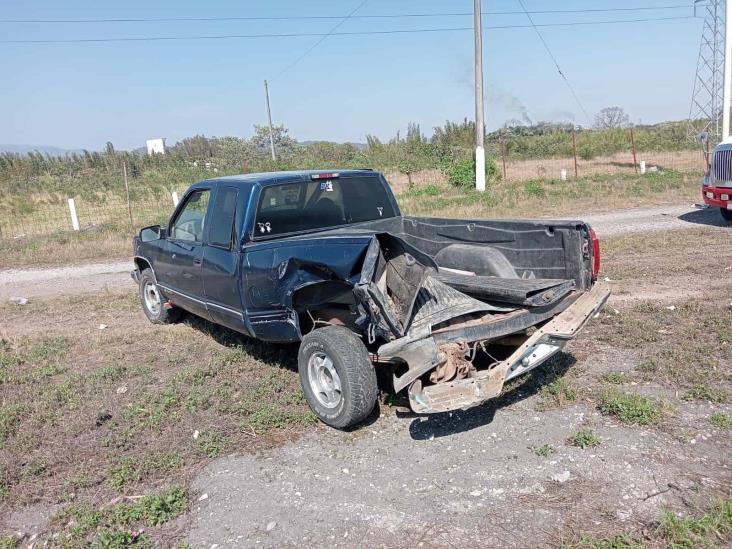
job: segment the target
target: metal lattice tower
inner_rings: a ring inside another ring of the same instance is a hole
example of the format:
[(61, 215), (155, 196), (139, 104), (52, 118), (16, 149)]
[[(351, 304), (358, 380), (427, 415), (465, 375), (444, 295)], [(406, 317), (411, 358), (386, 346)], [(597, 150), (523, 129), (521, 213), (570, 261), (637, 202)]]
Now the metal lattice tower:
[(694, 5), (696, 14), (704, 17), (704, 24), (699, 51), (696, 75), (692, 96), (689, 118), (689, 137), (696, 140), (705, 132), (712, 143), (721, 142), (722, 130), (725, 35), (725, 0), (695, 0)]

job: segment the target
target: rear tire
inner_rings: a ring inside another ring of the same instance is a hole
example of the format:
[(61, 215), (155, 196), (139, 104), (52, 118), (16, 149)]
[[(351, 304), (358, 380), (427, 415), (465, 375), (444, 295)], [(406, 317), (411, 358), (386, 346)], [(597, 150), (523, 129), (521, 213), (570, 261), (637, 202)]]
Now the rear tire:
[(728, 223), (732, 222), (732, 210), (727, 209), (723, 208), (720, 208), (720, 212), (724, 220), (728, 222)]
[(345, 429), (366, 419), (373, 410), (376, 404), (378, 393), (376, 374), (365, 345), (353, 332), (341, 326), (329, 326), (312, 331), (303, 337), (298, 354), (298, 367), (302, 389), (311, 408), (321, 421), (334, 428)]
[(157, 286), (152, 270), (148, 268), (142, 271), (139, 280), (139, 294), (143, 310), (148, 319), (155, 324), (170, 324), (175, 322), (180, 318), (182, 311), (176, 307), (168, 308), (164, 307), (164, 298)]

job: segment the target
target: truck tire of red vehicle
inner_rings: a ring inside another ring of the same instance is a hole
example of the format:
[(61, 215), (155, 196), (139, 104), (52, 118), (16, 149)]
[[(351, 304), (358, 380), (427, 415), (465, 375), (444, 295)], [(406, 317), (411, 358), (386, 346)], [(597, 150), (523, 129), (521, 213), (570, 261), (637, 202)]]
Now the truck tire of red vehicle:
[(720, 212), (724, 220), (728, 222), (732, 222), (732, 210), (727, 209), (723, 208), (720, 208)]
[(368, 417), (376, 405), (378, 391), (376, 374), (367, 350), (361, 339), (348, 329), (338, 326), (328, 326), (314, 330), (303, 337), (298, 354), (298, 367), (302, 389), (311, 408), (323, 423), (338, 429), (344, 429), (359, 423)]
[(166, 308), (164, 304), (163, 297), (158, 288), (152, 270), (148, 268), (143, 270), (139, 278), (139, 295), (144, 313), (150, 321), (155, 324), (170, 324), (175, 322), (180, 318), (182, 311), (175, 307)]

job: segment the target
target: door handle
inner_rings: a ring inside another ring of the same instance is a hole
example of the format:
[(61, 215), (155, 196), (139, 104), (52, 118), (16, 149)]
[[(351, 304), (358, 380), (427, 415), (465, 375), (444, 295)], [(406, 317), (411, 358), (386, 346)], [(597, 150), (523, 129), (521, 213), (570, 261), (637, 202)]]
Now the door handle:
[(200, 259), (194, 259), (193, 262), (194, 265), (197, 266), (201, 266), (202, 264), (202, 260)]

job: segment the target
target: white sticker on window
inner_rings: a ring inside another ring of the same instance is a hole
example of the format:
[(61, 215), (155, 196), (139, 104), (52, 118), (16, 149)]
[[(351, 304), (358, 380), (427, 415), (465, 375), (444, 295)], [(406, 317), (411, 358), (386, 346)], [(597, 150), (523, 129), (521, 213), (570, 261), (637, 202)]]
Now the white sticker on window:
[(383, 207), (377, 207), (378, 212), (380, 216), (383, 216)]
[(270, 200), (270, 206), (276, 206), (277, 204), (277, 199), (275, 197), (271, 197)]
[(333, 185), (332, 181), (322, 181), (320, 185), (320, 189), (325, 191), (328, 192), (332, 192), (333, 190)]
[(262, 223), (263, 222), (259, 222), (257, 223), (259, 230), (260, 233), (270, 233), (272, 229), (271, 230), (270, 222), (266, 222)]

